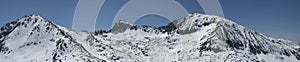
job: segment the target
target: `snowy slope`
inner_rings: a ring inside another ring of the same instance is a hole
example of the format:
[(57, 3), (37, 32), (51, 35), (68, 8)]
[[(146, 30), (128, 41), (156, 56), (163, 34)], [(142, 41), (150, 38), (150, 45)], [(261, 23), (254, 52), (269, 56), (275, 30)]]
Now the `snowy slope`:
[(287, 40), (271, 38), (261, 33), (256, 32), (231, 21), (220, 17), (195, 13), (169, 23), (168, 25), (159, 27), (143, 26), (138, 26), (122, 21), (117, 22), (113, 28), (109, 31), (101, 30), (93, 32), (76, 32), (52, 23), (46, 20), (39, 15), (28, 15), (16, 21), (7, 24), (0, 29), (0, 60), (6, 62), (60, 62), (58, 61), (67, 62), (89, 62), (87, 61), (98, 62), (104, 61), (111, 62), (187, 62), (244, 62), (248, 61), (253, 62), (300, 62), (300, 49), (299, 44)]
[(16, 21), (7, 24), (3, 27), (1, 29), (1, 39), (0, 37), (1, 45), (1, 55), (0, 53), (1, 62), (43, 62), (62, 61), (66, 62), (83, 61), (96, 61), (101, 60), (95, 57), (90, 55), (82, 46), (81, 44), (77, 43), (75, 39), (67, 33), (64, 31), (58, 26), (42, 18), (41, 16), (37, 15), (28, 15)]

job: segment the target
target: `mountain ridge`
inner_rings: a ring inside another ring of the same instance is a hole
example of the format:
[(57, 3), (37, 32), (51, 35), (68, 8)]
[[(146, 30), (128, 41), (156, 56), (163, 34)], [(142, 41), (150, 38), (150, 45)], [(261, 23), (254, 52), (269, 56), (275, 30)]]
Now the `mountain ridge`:
[(108, 31), (104, 30), (100, 30), (93, 32), (77, 32), (55, 24), (45, 19), (39, 15), (34, 14), (32, 15), (27, 15), (16, 21), (6, 24), (0, 31), (0, 50), (1, 54), (0, 58), (7, 62), (32, 61), (37, 61), (39, 62), (44, 61), (48, 62), (49, 61), (57, 62), (62, 61), (70, 61), (74, 62), (87, 61), (97, 62), (102, 61), (114, 62), (123, 61), (127, 62), (138, 61), (144, 61), (148, 62), (159, 61), (157, 62), (176, 61), (182, 62), (191, 61), (209, 61), (218, 62), (222, 61), (226, 62), (235, 61), (246, 61), (288, 62), (286, 61), (294, 62), (300, 60), (300, 48), (298, 43), (298, 45), (293, 42), (286, 40), (272, 38), (247, 28), (229, 20), (216, 16), (194, 13), (188, 15), (185, 17), (174, 21), (165, 26), (158, 27), (144, 26), (138, 26), (122, 21), (117, 22), (113, 28)]

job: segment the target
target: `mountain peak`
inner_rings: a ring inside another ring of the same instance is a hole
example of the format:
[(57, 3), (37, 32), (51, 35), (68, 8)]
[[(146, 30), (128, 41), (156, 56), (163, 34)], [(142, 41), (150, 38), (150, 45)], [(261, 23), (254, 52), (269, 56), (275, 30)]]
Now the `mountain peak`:
[(46, 21), (41, 15), (35, 14), (28, 14), (30, 15), (26, 15), (22, 17), (22, 18), (17, 21), (22, 22), (40, 22), (38, 21), (42, 22), (40, 21), (44, 22), (48, 22), (50, 21)]
[(27, 14), (29, 15), (25, 15), (21, 18), (33, 17), (43, 18), (41, 15), (37, 14)]
[(26, 32), (28, 29), (28, 32), (36, 31), (40, 31), (42, 29), (40, 28), (45, 28), (45, 30), (49, 30), (51, 28), (58, 28), (57, 25), (56, 25), (51, 22), (46, 20), (40, 15), (34, 14), (29, 14), (31, 15), (26, 15), (21, 18), (17, 20), (6, 24), (2, 27), (1, 26), (0, 35), (0, 39), (1, 37), (0, 41), (4, 36), (9, 35), (12, 31), (16, 31), (21, 30), (22, 32)]
[(125, 21), (126, 20), (120, 20), (114, 24), (127, 24), (134, 25), (130, 23)]
[[(62, 62), (62, 60), (67, 59), (69, 59), (65, 61), (77, 62), (76, 61), (82, 62), (86, 62), (95, 60), (97, 61), (101, 61), (101, 60), (89, 54), (82, 46), (82, 45), (76, 42), (77, 39), (73, 39), (75, 38), (69, 34), (74, 32), (70, 32), (71, 30), (66, 29), (49, 21), (44, 19), (42, 16), (33, 14), (31, 15), (26, 15), (22, 18), (7, 24), (1, 28), (0, 33), (0, 58), (1, 60), (7, 60), (4, 62), (15, 62), (20, 61), (31, 62), (35, 60), (35, 61), (40, 62), (48, 61), (59, 62), (57, 61)], [(17, 58), (13, 56), (24, 57), (22, 58)], [(38, 58), (44, 58), (42, 59), (36, 59)], [(6, 58), (4, 59), (4, 55)]]
[(222, 21), (224, 21), (224, 19), (220, 17), (211, 15), (206, 15), (198, 13), (192, 13), (194, 14), (189, 14), (189, 15), (183, 18), (173, 21), (173, 23), (177, 28), (177, 32), (180, 34), (189, 34), (197, 31), (204, 27), (209, 27), (214, 28), (212, 27), (217, 27), (217, 24)]
[(132, 26), (134, 25), (132, 24), (131, 24), (125, 21), (121, 20), (117, 21), (119, 22), (116, 22), (112, 29), (110, 31), (113, 33), (118, 33), (123, 32), (128, 29)]

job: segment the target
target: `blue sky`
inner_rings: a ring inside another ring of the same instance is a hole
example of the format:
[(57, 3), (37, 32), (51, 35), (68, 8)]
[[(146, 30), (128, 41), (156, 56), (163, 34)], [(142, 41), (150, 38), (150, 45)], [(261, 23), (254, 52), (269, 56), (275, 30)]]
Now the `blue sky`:
[[(296, 41), (300, 41), (300, 4), (300, 0), (220, 0), (220, 3), (223, 9), (225, 17), (237, 23), (259, 32), (264, 33), (272, 37), (279, 38), (283, 38)], [(0, 25), (2, 26), (7, 23), (18, 19), (27, 14), (40, 14), (47, 19), (55, 23), (66, 27), (71, 29), (74, 14), (75, 10), (78, 0), (20, 0), (1, 0), (0, 5)], [(130, 0), (106, 0), (98, 16), (96, 29), (109, 29), (113, 20), (117, 13), (120, 8)], [(148, 15), (139, 19), (135, 24), (140, 25), (144, 25), (159, 26), (167, 24), (169, 22), (167, 19), (157, 15)], [(178, 2), (190, 13), (204, 13), (204, 12), (196, 0), (175, 0)]]

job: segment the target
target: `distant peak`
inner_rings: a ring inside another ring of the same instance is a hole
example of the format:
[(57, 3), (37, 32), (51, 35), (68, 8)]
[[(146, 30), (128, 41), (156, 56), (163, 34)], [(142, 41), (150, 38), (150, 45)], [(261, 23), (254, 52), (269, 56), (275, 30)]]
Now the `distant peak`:
[(195, 32), (204, 27), (211, 26), (209, 27), (214, 28), (218, 22), (219, 23), (220, 21), (224, 21), (223, 18), (217, 16), (211, 15), (206, 15), (198, 13), (194, 13), (192, 14), (188, 14), (186, 17), (173, 21), (173, 24), (177, 27), (178, 33), (183, 34), (187, 34)]
[(120, 20), (114, 24), (128, 24), (133, 26), (134, 25), (124, 20)]
[(121, 20), (119, 20), (119, 21), (115, 23), (115, 24), (111, 30), (111, 32), (116, 33), (124, 32), (124, 31), (134, 25), (132, 24), (131, 24), (125, 21)]

